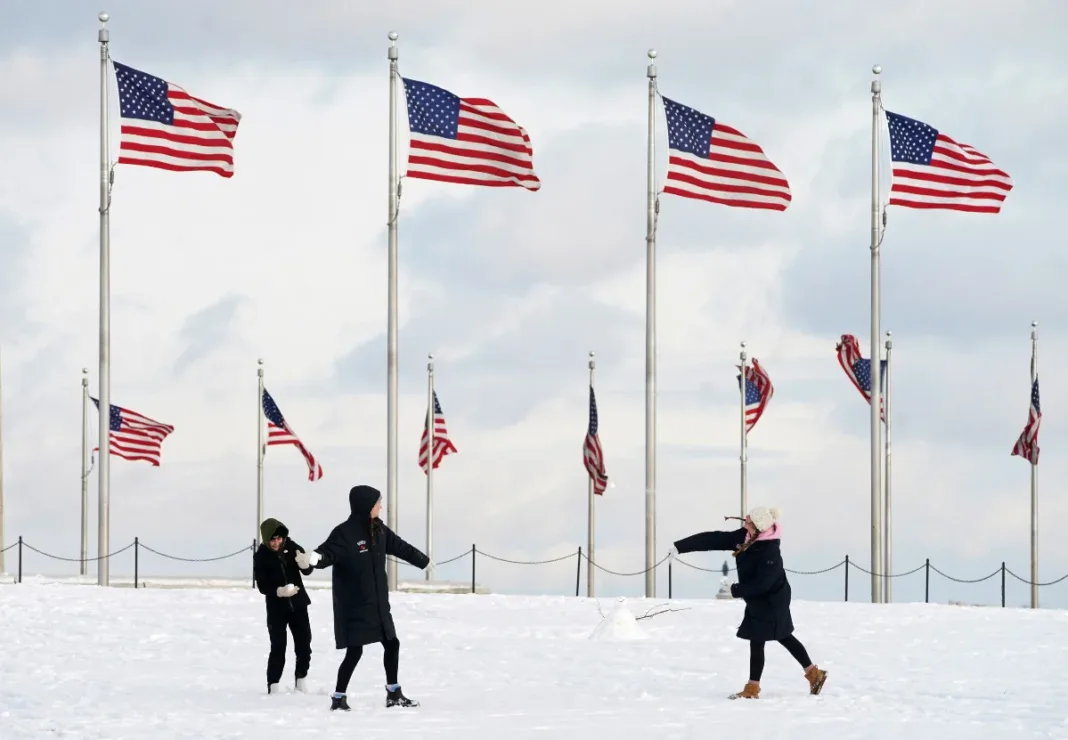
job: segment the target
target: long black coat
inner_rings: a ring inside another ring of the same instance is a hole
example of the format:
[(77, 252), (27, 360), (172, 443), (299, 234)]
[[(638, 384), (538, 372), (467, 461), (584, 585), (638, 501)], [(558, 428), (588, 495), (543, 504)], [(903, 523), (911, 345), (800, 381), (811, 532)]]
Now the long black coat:
[[(794, 627), (790, 610), (791, 588), (785, 572), (779, 539), (756, 541), (736, 557), (738, 582), (731, 587), (732, 596), (743, 599), (746, 605), (743, 619), (736, 636), (746, 640), (768, 641), (786, 638), (793, 633)], [(743, 528), (731, 532), (715, 531), (696, 534), (678, 541), (674, 544), (679, 553), (722, 550), (734, 551), (743, 544), (747, 531)]]
[(394, 533), (378, 519), (371, 521), (370, 512), (381, 496), (378, 490), (368, 486), (356, 486), (350, 492), (351, 517), (334, 528), (325, 542), (315, 550), (323, 557), (315, 567), (324, 568), (333, 566), (332, 578), (334, 628), (336, 648), (343, 649), (394, 639), (397, 634), (391, 614), (385, 565), (387, 554), (423, 569), (431, 562), (427, 556)]
[[(295, 559), (297, 552), (304, 552), (304, 548), (288, 537), (288, 529), (279, 520), (268, 519), (260, 526), (263, 540), (254, 556), (254, 579), (258, 589), (265, 597), (268, 622), (273, 622), (277, 616), (299, 609), (306, 609), (311, 602), (310, 598), (304, 586), (301, 574), (308, 575), (312, 574), (312, 569), (300, 570)], [(292, 597), (277, 597), (277, 589), (289, 583), (296, 585), (301, 590)], [(286, 538), (278, 551), (271, 550), (266, 544), (275, 534)]]

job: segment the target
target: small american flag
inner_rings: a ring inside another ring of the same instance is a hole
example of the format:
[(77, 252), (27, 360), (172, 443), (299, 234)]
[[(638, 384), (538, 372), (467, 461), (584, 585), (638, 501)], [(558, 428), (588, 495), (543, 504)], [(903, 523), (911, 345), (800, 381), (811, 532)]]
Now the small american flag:
[[(146, 461), (156, 467), (160, 466), (161, 446), (165, 438), (174, 431), (174, 427), (154, 420), (133, 411), (111, 404), (109, 424), (109, 453), (130, 461)], [(93, 397), (93, 402), (99, 411), (99, 400)], [(99, 446), (94, 448), (94, 452), (99, 450)]]
[(889, 204), (921, 209), (944, 209), (984, 213), (998, 213), (1013, 184), (1009, 175), (995, 166), (987, 156), (969, 145), (959, 144), (926, 123), (887, 111), (893, 169)]
[(760, 147), (735, 128), (717, 122), (714, 118), (664, 97), (668, 131), (669, 158), (666, 184), (662, 192), (737, 207), (785, 211), (792, 198), (789, 185), (783, 174), (765, 155)]
[(263, 413), (267, 420), (268, 439), (267, 446), (282, 445), (293, 445), (297, 447), (306, 461), (309, 470), (308, 481), (315, 481), (323, 478), (323, 468), (307, 449), (286, 421), (276, 403), (266, 389), (264, 389), (262, 399)]
[(604, 462), (603, 453), (599, 439), (598, 432), (599, 422), (594, 390), (591, 384), (589, 400), (589, 421), (587, 434), (584, 443), (584, 464), (593, 484), (593, 492), (597, 495), (603, 495), (607, 487), (608, 480)]
[[(768, 375), (756, 358), (752, 358), (751, 365), (746, 366), (745, 397), (745, 409), (746, 429), (747, 433), (753, 429), (761, 417), (774, 392), (774, 387)], [(741, 374), (736, 377), (741, 385)]]
[[(839, 363), (849, 379), (870, 405), (871, 399), (871, 371), (870, 360), (862, 357), (858, 340), (854, 335), (842, 335), (840, 342), (836, 347)], [(887, 371), (887, 364), (886, 360), (880, 360), (880, 389), (885, 392), (885, 382)], [(880, 413), (885, 423), (885, 397), (881, 392), (880, 399)]]
[(1039, 454), (1038, 435), (1042, 416), (1040, 407), (1038, 379), (1037, 375), (1032, 385), (1028, 420), (1013, 449), (1011, 455), (1023, 457), (1034, 465), (1038, 464)]
[[(445, 455), (458, 451), (449, 438), (443, 413), (435, 390), (433, 394), (433, 459), (432, 464), (434, 469), (438, 468)], [(420, 443), (418, 462), (423, 471), (428, 473), (428, 428), (425, 424)]]
[(241, 117), (237, 111), (223, 108), (190, 95), (181, 88), (164, 80), (113, 61), (118, 87), (121, 119), (119, 163), (152, 167), (173, 171), (209, 171), (226, 178), (234, 176), (233, 143)]
[(527, 132), (490, 100), (482, 98), (461, 98), (442, 88), (417, 80), (403, 79), (408, 111), (410, 138), (407, 177), (461, 184), (500, 187), (522, 187), (535, 192), (540, 188), (540, 179), (534, 174), (532, 145)]

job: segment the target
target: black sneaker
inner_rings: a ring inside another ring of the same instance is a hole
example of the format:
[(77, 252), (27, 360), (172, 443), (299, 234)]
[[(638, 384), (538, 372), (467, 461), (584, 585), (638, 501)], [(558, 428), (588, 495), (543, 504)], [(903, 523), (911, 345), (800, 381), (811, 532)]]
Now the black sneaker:
[(331, 711), (339, 710), (350, 711), (351, 709), (347, 701), (347, 697), (343, 695), (340, 697), (331, 697)]
[(392, 707), (396, 706), (405, 707), (419, 707), (419, 702), (410, 699), (404, 695), (399, 685), (396, 690), (392, 690), (387, 689), (386, 696), (386, 707)]

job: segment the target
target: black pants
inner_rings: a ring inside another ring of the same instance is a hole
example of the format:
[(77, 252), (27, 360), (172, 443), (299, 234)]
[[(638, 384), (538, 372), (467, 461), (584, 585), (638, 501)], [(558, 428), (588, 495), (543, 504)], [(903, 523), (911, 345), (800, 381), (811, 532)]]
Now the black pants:
[(271, 647), (267, 667), (267, 676), (268, 684), (279, 683), (284, 670), (287, 646), (287, 628), (292, 632), (296, 657), (295, 678), (306, 678), (310, 666), (311, 652), (311, 630), (307, 607), (295, 607), (291, 610), (287, 609), (279, 610), (275, 613), (269, 614), (267, 623)]
[[(349, 646), (338, 670), (336, 693), (346, 693), (348, 684), (355, 669), (362, 656), (363, 646)], [(381, 641), (384, 648), (383, 662), (386, 676), (386, 683), (390, 685), (398, 683), (399, 656), (400, 644), (399, 639)]]
[[(765, 641), (750, 640), (750, 681), (759, 682), (763, 671), (765, 660), (764, 649)], [(779, 641), (800, 664), (805, 669), (812, 664), (805, 648), (802, 644), (793, 634)]]

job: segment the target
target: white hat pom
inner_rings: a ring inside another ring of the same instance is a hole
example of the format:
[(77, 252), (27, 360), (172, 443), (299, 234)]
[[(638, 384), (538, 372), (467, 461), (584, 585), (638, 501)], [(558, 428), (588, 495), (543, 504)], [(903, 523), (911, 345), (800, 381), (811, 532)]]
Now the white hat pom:
[(770, 507), (770, 513), (773, 521), (778, 522), (781, 516), (782, 511), (780, 507)]

